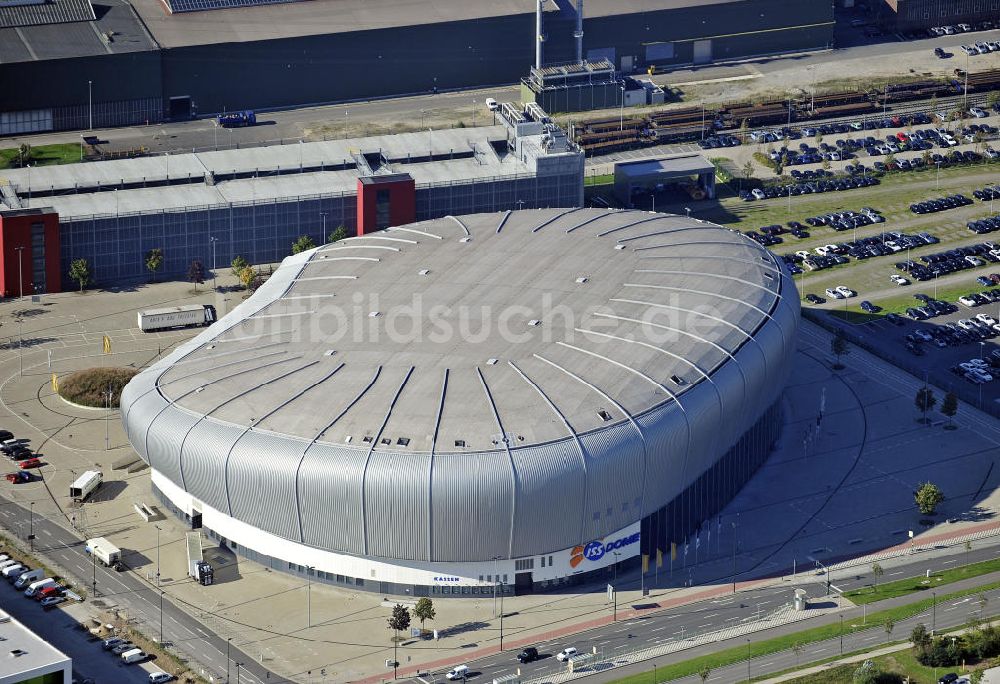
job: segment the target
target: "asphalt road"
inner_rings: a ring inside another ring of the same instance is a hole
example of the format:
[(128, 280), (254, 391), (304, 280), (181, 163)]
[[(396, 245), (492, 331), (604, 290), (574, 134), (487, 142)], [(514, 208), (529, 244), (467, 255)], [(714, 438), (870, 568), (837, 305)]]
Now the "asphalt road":
[[(119, 573), (92, 562), (92, 558), (84, 550), (84, 543), (63, 527), (35, 515), (33, 525), (35, 537), (35, 552), (75, 576), (81, 585), (91, 588), (96, 576), (97, 600), (123, 608), (141, 622), (141, 631), (149, 637), (157, 637), (160, 627), (160, 600), (155, 587), (127, 572)], [(162, 603), (163, 640), (170, 643), (188, 658), (209, 669), (217, 677), (227, 672), (227, 641), (207, 630), (195, 619), (173, 604), (167, 597)], [(263, 667), (250, 656), (233, 646), (229, 651), (229, 668), (231, 679), (236, 680), (236, 664), (240, 663), (240, 681), (249, 684), (278, 683), (288, 681)], [(29, 510), (5, 499), (0, 499), (0, 524), (22, 535), (29, 527)], [(107, 671), (83, 673), (99, 681), (119, 681), (117, 664), (108, 658)], [(82, 633), (70, 633), (66, 638), (84, 640)]]
[[(489, 682), (495, 678), (516, 673), (519, 666), (524, 679), (543, 679), (566, 670), (566, 665), (557, 661), (555, 655), (565, 647), (574, 646), (581, 652), (606, 651), (625, 646), (632, 650), (639, 650), (761, 619), (790, 603), (796, 587), (806, 587), (811, 601), (823, 602), (826, 589), (824, 574), (811, 569), (798, 575), (798, 580), (779, 586), (756, 589), (663, 611), (636, 619), (609, 625), (577, 635), (535, 643), (542, 657), (534, 663), (519, 665), (516, 659), (519, 648), (468, 663), (472, 682)], [(954, 548), (948, 556), (925, 551), (916, 554), (911, 562), (886, 568), (881, 583), (922, 575), (928, 570), (938, 572), (963, 564), (996, 558), (996, 548), (982, 547), (958, 554)], [(870, 567), (859, 567), (856, 573), (834, 578), (832, 591), (844, 591), (869, 586), (872, 582)], [(884, 629), (880, 628), (844, 638), (844, 653), (875, 645), (885, 638)], [(757, 659), (752, 664), (755, 676), (796, 666), (792, 652), (790, 663), (781, 653)], [(970, 612), (944, 605), (937, 612), (937, 626), (945, 627), (966, 622)], [(798, 655), (802, 663), (833, 656), (838, 653), (825, 642), (805, 649)], [(782, 633), (796, 632), (823, 623), (837, 622), (838, 617), (828, 614), (825, 619), (795, 623), (779, 628)], [(720, 670), (711, 681), (738, 681), (740, 672)], [(683, 660), (694, 656), (697, 650), (656, 659), (665, 663)], [(896, 627), (893, 633), (897, 639), (909, 633), (913, 625), (906, 622)], [(710, 651), (746, 643), (745, 639), (735, 639), (728, 643), (713, 644)], [(425, 680), (444, 681), (445, 669), (431, 673)], [(774, 634), (769, 630), (749, 636), (755, 641), (771, 638)], [(919, 593), (893, 603), (897, 605), (927, 598)], [(626, 668), (613, 670), (607, 681), (624, 676)], [(943, 587), (938, 593), (949, 593), (965, 583)], [(639, 672), (652, 667), (640, 664), (635, 666)], [(884, 605), (880, 604), (870, 610), (880, 610)]]

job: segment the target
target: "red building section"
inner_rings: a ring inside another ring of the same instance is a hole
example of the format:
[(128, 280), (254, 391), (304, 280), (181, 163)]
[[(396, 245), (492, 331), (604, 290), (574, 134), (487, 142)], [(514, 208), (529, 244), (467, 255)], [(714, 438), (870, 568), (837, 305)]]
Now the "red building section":
[(357, 236), (394, 226), (404, 225), (415, 221), (415, 180), (408, 174), (392, 174), (390, 175), (363, 177), (358, 179), (357, 194)]
[(0, 210), (0, 297), (15, 297), (37, 293), (61, 291), (60, 247), (58, 214), (49, 209)]

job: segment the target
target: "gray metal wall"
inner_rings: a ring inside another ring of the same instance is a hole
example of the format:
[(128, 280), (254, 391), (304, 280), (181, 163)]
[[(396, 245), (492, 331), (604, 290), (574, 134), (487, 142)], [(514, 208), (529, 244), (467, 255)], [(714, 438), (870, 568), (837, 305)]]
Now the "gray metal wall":
[[(788, 375), (797, 339), (799, 300), (792, 281), (768, 254), (762, 253), (780, 281), (766, 320), (756, 329), (739, 332), (744, 341), (676, 399), (620, 423), (571, 439), (520, 448), (478, 453), (421, 455), (408, 452), (401, 457), (379, 447), (369, 454), (363, 446), (306, 443), (215, 421), (173, 415), (187, 410), (167, 403), (156, 387), (160, 371), (200, 344), (196, 338), (133, 379), (122, 394), (122, 417), (128, 437), (144, 460), (202, 501), (238, 519), (288, 539), (328, 550), (390, 559), (450, 562), (489, 560), (497, 555), (514, 558), (555, 551), (605, 536), (665, 506), (700, 482), (778, 400)], [(278, 298), (300, 271), (300, 262), (288, 263), (232, 315), (242, 319)], [(271, 361), (252, 350), (231, 372), (250, 371), (269, 378)], [(256, 452), (268, 453), (266, 460), (250, 455)], [(176, 434), (192, 424), (183, 438)]]

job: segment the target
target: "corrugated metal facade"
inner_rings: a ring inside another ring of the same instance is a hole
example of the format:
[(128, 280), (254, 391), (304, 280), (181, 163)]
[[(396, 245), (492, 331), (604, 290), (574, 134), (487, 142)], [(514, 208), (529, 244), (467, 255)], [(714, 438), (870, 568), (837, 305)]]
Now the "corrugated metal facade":
[[(771, 301), (770, 309), (753, 330), (726, 329), (727, 354), (689, 336), (677, 344), (705, 347), (704, 358), (721, 359), (706, 379), (691, 368), (685, 388), (657, 389), (664, 402), (628, 419), (616, 405), (605, 427), (554, 441), (479, 452), (433, 454), (395, 449), (375, 438), (375, 443), (334, 444), (308, 441), (230, 424), (212, 416), (198, 417), (168, 400), (157, 384), (183, 357), (219, 334), (211, 329), (138, 376), (122, 394), (122, 416), (131, 442), (151, 466), (197, 499), (263, 531), (317, 548), (359, 556), (423, 562), (465, 562), (527, 557), (597, 540), (653, 513), (666, 519), (682, 509), (687, 512), (664, 525), (662, 539), (674, 538), (732, 495), (764, 458), (780, 424), (780, 410), (774, 409), (788, 375), (797, 337), (798, 299), (792, 280), (782, 273), (766, 296), (752, 301)], [(255, 296), (238, 306), (236, 318), (244, 318), (264, 307), (291, 284), (309, 256), (292, 257)], [(304, 362), (278, 354), (274, 362), (258, 357), (253, 365), (265, 380), (295, 369)], [(553, 366), (525, 366), (523, 377), (543, 391), (547, 373), (559, 373)], [(385, 370), (386, 382), (405, 400), (408, 386), (400, 372)], [(560, 401), (579, 400), (577, 396), (550, 397), (552, 412), (537, 419), (560, 423)], [(602, 397), (605, 390), (578, 377), (580, 393)], [(636, 345), (620, 345), (601, 350), (626, 359)], [(231, 350), (232, 368), (221, 368), (219, 375), (241, 372), (240, 356)], [(562, 348), (559, 363), (569, 364), (580, 351)], [(669, 379), (637, 378), (642, 385), (666, 387)], [(773, 259), (754, 246), (738, 243), (733, 248)], [(779, 274), (772, 259), (753, 266)], [(391, 409), (383, 405), (374, 417), (376, 426)], [(732, 301), (726, 305), (741, 310), (747, 306)], [(491, 389), (503, 386), (491, 375)], [(185, 375), (169, 381), (183, 386)], [(352, 400), (341, 396), (338, 406)], [(676, 391), (680, 401), (668, 399)]]

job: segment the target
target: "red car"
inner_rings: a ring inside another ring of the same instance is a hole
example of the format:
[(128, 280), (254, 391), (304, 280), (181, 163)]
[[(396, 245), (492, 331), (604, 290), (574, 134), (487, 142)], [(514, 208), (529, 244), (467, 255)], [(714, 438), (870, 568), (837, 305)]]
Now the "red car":
[(906, 133), (902, 132), (898, 132), (896, 135), (897, 139), (901, 142), (908, 142), (909, 138)]
[(33, 477), (31, 473), (23, 470), (20, 471), (6, 474), (5, 477), (8, 481), (14, 484), (23, 483), (32, 481)]
[(36, 468), (41, 467), (42, 463), (40, 459), (32, 457), (33, 458), (26, 459), (20, 462), (19, 465), (22, 469), (32, 468)]

